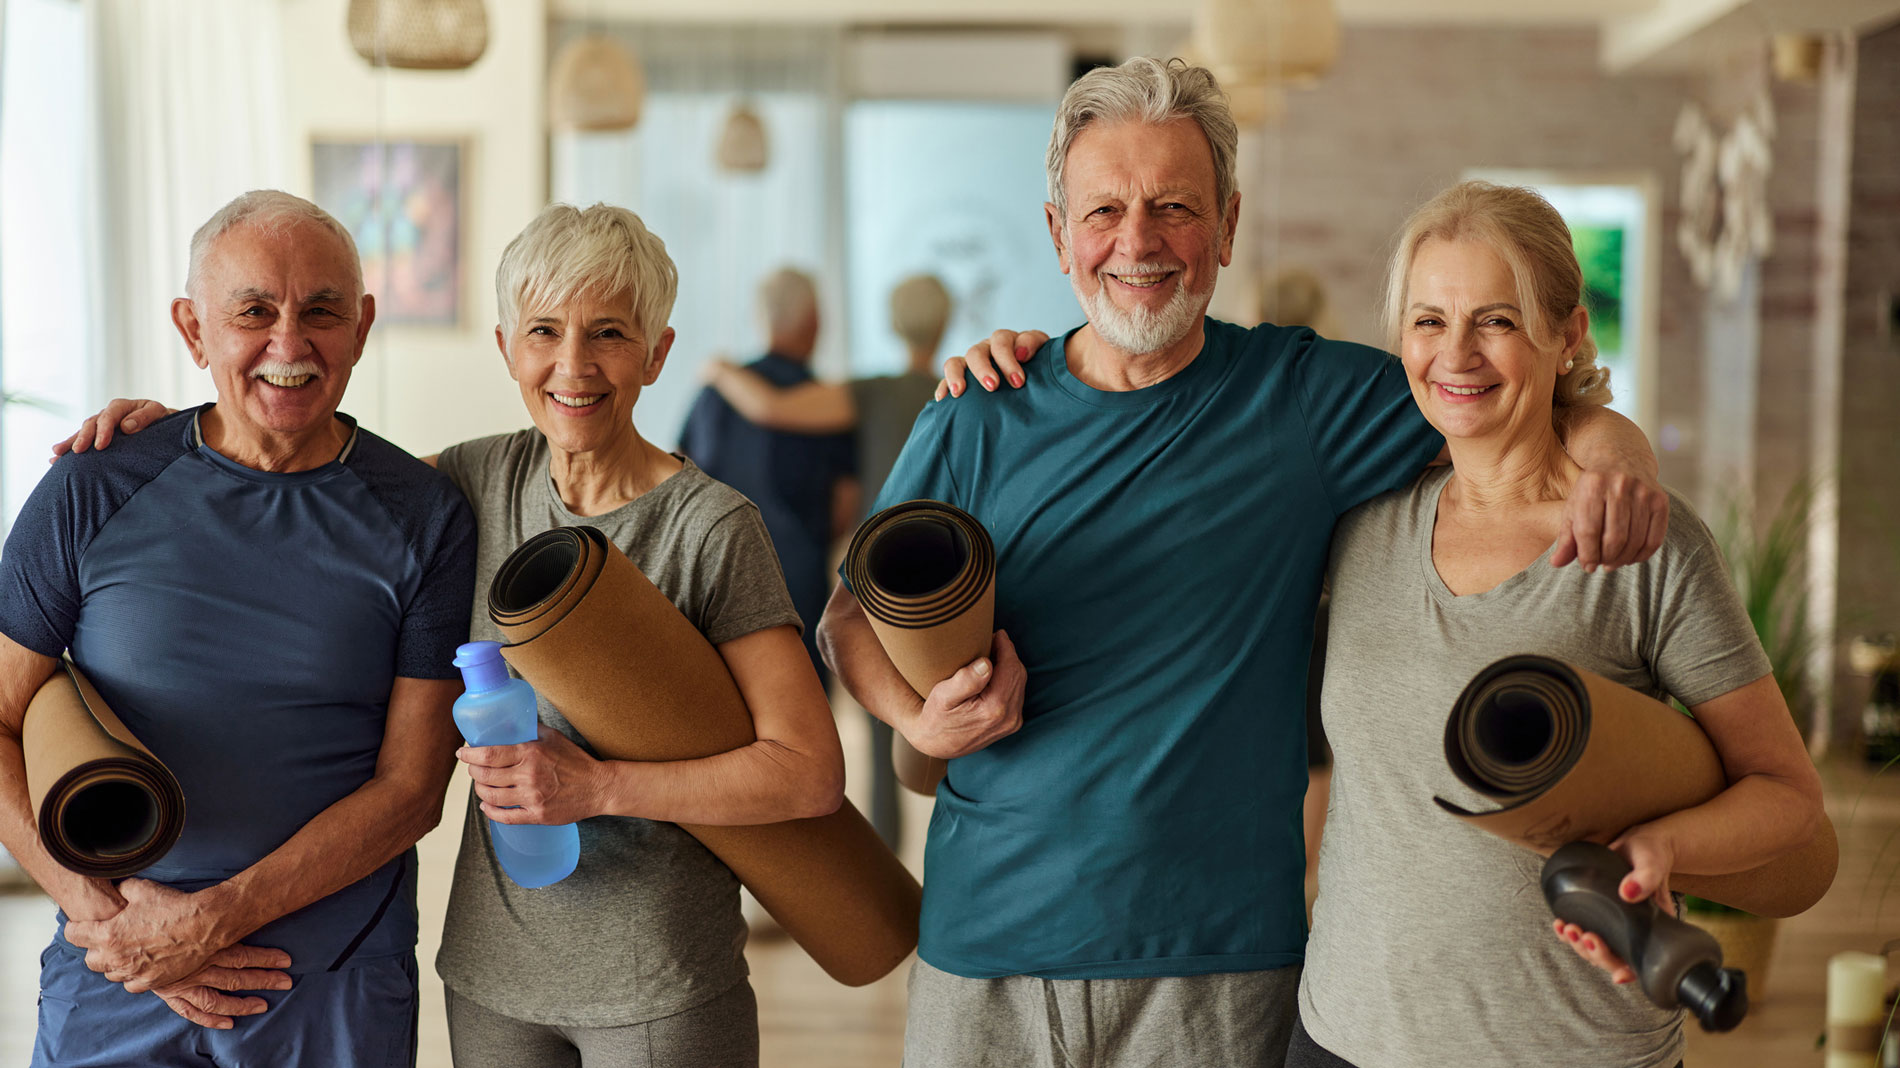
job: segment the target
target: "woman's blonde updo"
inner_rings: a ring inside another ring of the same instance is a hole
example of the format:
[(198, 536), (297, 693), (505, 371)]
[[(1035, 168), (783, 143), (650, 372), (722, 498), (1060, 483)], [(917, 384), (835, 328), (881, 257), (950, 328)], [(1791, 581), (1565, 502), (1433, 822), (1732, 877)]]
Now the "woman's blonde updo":
[[(1534, 343), (1553, 350), (1562, 346), (1562, 327), (1583, 301), (1583, 279), (1568, 227), (1550, 202), (1533, 190), (1473, 180), (1454, 185), (1417, 210), (1406, 223), (1391, 259), (1384, 311), (1389, 349), (1398, 351), (1407, 300), (1406, 286), (1417, 251), (1430, 239), (1479, 241), (1498, 253), (1516, 282), (1518, 305), (1531, 321), (1525, 325)], [(1609, 369), (1597, 365), (1597, 346), (1587, 331), (1568, 372), (1557, 377), (1553, 402), (1556, 408), (1601, 405), (1610, 402)]]

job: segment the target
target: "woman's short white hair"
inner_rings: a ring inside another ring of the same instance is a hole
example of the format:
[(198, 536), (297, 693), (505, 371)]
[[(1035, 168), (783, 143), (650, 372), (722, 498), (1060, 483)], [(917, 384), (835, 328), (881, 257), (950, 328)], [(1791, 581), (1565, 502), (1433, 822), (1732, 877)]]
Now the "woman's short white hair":
[[(1583, 277), (1569, 230), (1560, 213), (1534, 189), (1468, 180), (1446, 189), (1413, 213), (1403, 228), (1389, 266), (1384, 307), (1388, 348), (1397, 353), (1402, 338), (1410, 270), (1420, 248), (1429, 240), (1475, 240), (1494, 251), (1511, 271), (1530, 338), (1546, 349), (1561, 346), (1564, 326), (1577, 308), (1583, 306)], [(1612, 399), (1609, 369), (1597, 365), (1597, 344), (1587, 330), (1566, 373), (1557, 377), (1553, 399), (1553, 408), (1605, 405)]]
[(1071, 84), (1059, 105), (1046, 157), (1048, 193), (1059, 214), (1066, 220), (1065, 168), (1068, 155), (1077, 136), (1093, 123), (1139, 122), (1158, 125), (1189, 118), (1199, 126), (1211, 147), (1216, 183), (1217, 210), (1224, 222), (1226, 207), (1237, 187), (1236, 164), (1238, 131), (1226, 97), (1211, 71), (1176, 59), (1163, 60), (1151, 57), (1135, 57), (1118, 66), (1093, 69)]
[(890, 295), (891, 324), (894, 331), (909, 347), (934, 350), (940, 342), (950, 315), (952, 303), (948, 290), (936, 276), (927, 274), (908, 276), (895, 286)]
[(650, 346), (666, 327), (677, 292), (677, 271), (660, 238), (650, 232), (635, 212), (598, 202), (585, 210), (557, 202), (542, 210), (505, 248), (495, 275), (498, 310), (503, 337), (511, 341), (522, 312), (551, 309), (585, 294), (603, 298), (629, 297), (634, 324)]
[(274, 234), (280, 233), (299, 223), (316, 223), (331, 232), (348, 252), (355, 284), (355, 296), (360, 297), (364, 291), (359, 254), (351, 234), (338, 220), (314, 203), (285, 192), (267, 189), (244, 192), (217, 210), (194, 234), (190, 242), (186, 293), (194, 302), (201, 297), (200, 286), (205, 262), (211, 247), (221, 235), (242, 224)]

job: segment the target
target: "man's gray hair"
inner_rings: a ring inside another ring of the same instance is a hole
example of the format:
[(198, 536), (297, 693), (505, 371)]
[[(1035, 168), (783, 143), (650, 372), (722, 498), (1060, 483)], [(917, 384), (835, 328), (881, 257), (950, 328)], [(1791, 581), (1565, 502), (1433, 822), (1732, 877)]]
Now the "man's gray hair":
[(1182, 60), (1135, 57), (1116, 67), (1104, 67), (1089, 71), (1070, 86), (1059, 105), (1046, 158), (1049, 197), (1066, 223), (1065, 163), (1076, 136), (1093, 123), (1139, 122), (1157, 125), (1188, 118), (1198, 125), (1210, 145), (1216, 180), (1217, 212), (1224, 222), (1227, 205), (1235, 191), (1238, 130), (1226, 98), (1212, 73), (1204, 67), (1191, 66)]
[(559, 202), (542, 210), (504, 249), (495, 277), (502, 336), (511, 342), (521, 313), (550, 310), (585, 294), (606, 299), (629, 296), (634, 324), (651, 347), (666, 327), (677, 292), (677, 270), (661, 239), (652, 233), (633, 211), (599, 202), (584, 210)]
[(330, 231), (348, 252), (357, 296), (362, 296), (364, 289), (359, 255), (351, 234), (338, 220), (314, 203), (285, 192), (267, 189), (244, 192), (219, 209), (194, 233), (190, 244), (186, 295), (196, 302), (202, 297), (200, 289), (204, 266), (211, 247), (223, 234), (240, 225), (249, 226), (275, 235), (299, 223), (314, 222)]
[(760, 304), (769, 330), (775, 333), (798, 326), (804, 316), (815, 314), (818, 308), (817, 286), (809, 274), (795, 268), (783, 267), (773, 272), (762, 281), (759, 291)]

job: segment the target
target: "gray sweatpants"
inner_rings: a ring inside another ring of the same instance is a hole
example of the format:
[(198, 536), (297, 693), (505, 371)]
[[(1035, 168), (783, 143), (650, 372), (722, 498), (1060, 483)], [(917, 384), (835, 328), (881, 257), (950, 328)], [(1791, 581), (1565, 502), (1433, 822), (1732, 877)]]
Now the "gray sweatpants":
[(910, 973), (904, 1068), (1281, 1068), (1297, 1011), (1298, 965), (1267, 971), (1140, 979), (1050, 980), (1024, 976), (974, 980), (949, 974), (918, 960)]
[(452, 1058), (457, 1068), (759, 1068), (759, 1041), (756, 999), (748, 981), (741, 981), (727, 992), (704, 1004), (661, 1019), (618, 1027), (562, 1027), (527, 1022), (503, 1015), (445, 989)]

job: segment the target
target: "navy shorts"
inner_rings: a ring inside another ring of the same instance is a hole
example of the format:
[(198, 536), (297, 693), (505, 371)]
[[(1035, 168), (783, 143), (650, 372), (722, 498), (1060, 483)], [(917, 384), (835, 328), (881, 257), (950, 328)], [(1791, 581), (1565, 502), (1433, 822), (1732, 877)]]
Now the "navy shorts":
[(262, 996), (271, 1006), (261, 1014), (235, 1018), (231, 1030), (205, 1028), (179, 1016), (153, 993), (132, 994), (86, 967), (83, 957), (54, 943), (43, 953), (37, 1035), (31, 1063), (34, 1068), (101, 1068), (136, 1065), (144, 1068), (237, 1068), (260, 1065), (302, 1065), (341, 1068), (411, 1068), (415, 1064), (418, 1008), (416, 963), (413, 954), (350, 960), (340, 971), (295, 974), (289, 991), (239, 991), (238, 996)]

